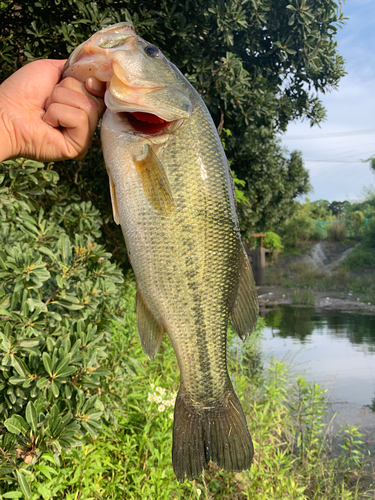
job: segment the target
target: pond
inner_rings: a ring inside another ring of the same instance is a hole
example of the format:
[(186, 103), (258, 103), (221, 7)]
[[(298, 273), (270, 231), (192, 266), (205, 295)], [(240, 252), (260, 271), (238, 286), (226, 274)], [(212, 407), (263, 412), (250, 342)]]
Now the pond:
[(318, 383), (326, 389), (331, 414), (338, 412), (334, 420), (336, 428), (346, 423), (359, 426), (365, 433), (367, 441), (371, 448), (375, 448), (375, 317), (363, 315), (321, 310), (303, 307), (282, 305), (277, 307), (266, 314), (265, 318), (267, 326), (264, 330), (263, 352), (266, 357), (273, 357), (291, 363), (295, 373), (305, 375), (307, 380)]

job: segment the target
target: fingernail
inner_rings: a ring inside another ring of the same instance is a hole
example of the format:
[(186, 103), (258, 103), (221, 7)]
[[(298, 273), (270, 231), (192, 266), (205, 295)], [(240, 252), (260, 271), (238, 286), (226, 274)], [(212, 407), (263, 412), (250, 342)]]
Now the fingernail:
[(95, 78), (91, 77), (87, 80), (87, 82), (86, 83), (89, 88), (93, 90), (98, 92), (102, 90), (102, 82), (101, 82)]

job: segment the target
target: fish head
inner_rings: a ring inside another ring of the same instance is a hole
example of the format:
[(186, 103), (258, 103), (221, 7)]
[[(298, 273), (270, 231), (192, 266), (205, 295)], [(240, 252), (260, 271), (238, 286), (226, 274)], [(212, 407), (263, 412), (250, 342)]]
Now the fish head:
[(84, 82), (91, 76), (108, 83), (105, 95), (105, 102), (108, 109), (113, 113), (122, 114), (118, 118), (125, 122), (128, 127), (136, 132), (142, 132), (146, 134), (159, 132), (165, 128), (173, 129), (172, 122), (176, 125), (182, 120), (189, 119), (192, 111), (192, 104), (185, 90), (180, 73), (177, 69), (162, 53), (156, 46), (146, 41), (135, 33), (133, 26), (129, 23), (119, 23), (108, 27), (96, 33), (88, 40), (77, 47), (66, 62), (63, 73), (64, 77), (70, 76)]

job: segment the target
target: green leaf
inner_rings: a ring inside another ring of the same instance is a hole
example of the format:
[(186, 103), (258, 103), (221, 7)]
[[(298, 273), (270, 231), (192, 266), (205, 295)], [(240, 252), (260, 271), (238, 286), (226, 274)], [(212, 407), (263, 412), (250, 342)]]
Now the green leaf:
[(18, 478), (18, 482), (20, 486), (22, 492), (26, 498), (29, 498), (31, 496), (31, 492), (30, 487), (24, 475), (18, 470), (16, 470), (17, 478)]
[(41, 340), (37, 339), (30, 339), (20, 342), (19, 345), (20, 347), (29, 348), (35, 347), (41, 343)]
[(43, 363), (46, 370), (49, 375), (51, 376), (53, 375), (52, 366), (52, 360), (50, 355), (46, 352), (44, 352), (43, 355)]
[(0, 477), (4, 476), (13, 472), (14, 468), (15, 467), (9, 466), (4, 466), (0, 467)]
[(62, 379), (70, 376), (77, 371), (77, 368), (73, 366), (70, 366), (68, 367), (59, 373), (60, 374), (56, 376), (56, 379)]
[(15, 492), (10, 492), (2, 494), (2, 498), (6, 499), (11, 498), (21, 498), (23, 497), (23, 493), (22, 492), (14, 491)]
[(51, 467), (43, 465), (36, 465), (35, 468), (41, 472), (49, 479), (51, 480), (52, 478), (51, 474), (55, 474), (54, 475), (58, 474), (56, 470)]
[(29, 370), (25, 362), (21, 359), (14, 355), (11, 356), (12, 361), (12, 365), (16, 370), (20, 376), (25, 377), (30, 374)]
[(49, 380), (47, 378), (43, 377), (39, 379), (36, 385), (37, 385), (38, 388), (42, 390), (49, 384)]
[(25, 421), (20, 415), (13, 415), (12, 417), (6, 420), (5, 420), (4, 424), (10, 433), (18, 435), (21, 434), (25, 435), (29, 428), (28, 424)]
[(38, 422), (36, 410), (34, 405), (32, 401), (29, 401), (26, 408), (26, 419), (35, 435), (36, 431), (37, 433), (37, 426)]
[(65, 356), (63, 360), (61, 361), (60, 362), (55, 370), (54, 375), (55, 377), (62, 374), (60, 373), (63, 372), (69, 364), (71, 360), (71, 358), (68, 354), (68, 356)]

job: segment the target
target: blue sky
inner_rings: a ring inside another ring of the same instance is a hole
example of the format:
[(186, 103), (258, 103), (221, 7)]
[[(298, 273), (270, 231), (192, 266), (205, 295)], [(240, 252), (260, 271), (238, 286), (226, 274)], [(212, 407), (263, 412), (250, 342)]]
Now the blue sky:
[[(347, 74), (340, 82), (338, 90), (320, 96), (327, 113), (327, 120), (319, 127), (310, 127), (307, 121), (291, 123), (282, 138), (283, 144), (290, 150), (298, 149), (302, 151), (305, 167), (309, 170), (311, 182), (314, 190), (309, 196), (311, 200), (324, 199), (332, 201), (360, 199), (363, 195), (363, 188), (375, 184), (375, 176), (370, 170), (369, 165), (357, 160), (366, 159), (375, 153), (375, 0), (348, 0), (343, 6), (344, 15), (349, 18), (343, 28), (338, 30), (337, 40), (339, 53), (344, 57)], [(338, 160), (336, 162), (326, 160)]]

